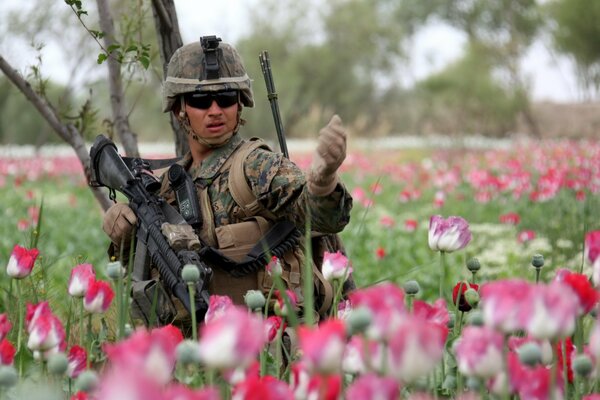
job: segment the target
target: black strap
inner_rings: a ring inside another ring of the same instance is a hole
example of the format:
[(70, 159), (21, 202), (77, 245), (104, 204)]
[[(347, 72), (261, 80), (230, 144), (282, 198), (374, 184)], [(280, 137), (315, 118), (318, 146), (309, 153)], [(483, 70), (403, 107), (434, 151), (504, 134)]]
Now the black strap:
[(199, 253), (201, 259), (209, 264), (220, 267), (234, 277), (242, 277), (254, 272), (261, 268), (265, 268), (269, 256), (276, 256), (280, 258), (289, 250), (297, 245), (302, 236), (301, 232), (297, 229), (293, 223), (289, 221), (280, 221), (273, 226), (257, 243), (241, 261), (237, 262), (226, 256), (220, 251), (212, 247), (204, 247)]

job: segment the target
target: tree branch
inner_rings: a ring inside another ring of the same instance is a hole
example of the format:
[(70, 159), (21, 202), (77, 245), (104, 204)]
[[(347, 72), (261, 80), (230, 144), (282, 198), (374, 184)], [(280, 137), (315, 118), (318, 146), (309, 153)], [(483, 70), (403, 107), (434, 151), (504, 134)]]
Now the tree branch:
[[(55, 109), (44, 98), (34, 91), (30, 84), (0, 55), (0, 69), (6, 76), (33, 105), (56, 133), (73, 148), (84, 170), (85, 176), (88, 182), (90, 181), (91, 168), (89, 153), (81, 134), (72, 124), (66, 124), (62, 123)], [(104, 210), (113, 204), (105, 192), (97, 188), (91, 188), (94, 195)]]

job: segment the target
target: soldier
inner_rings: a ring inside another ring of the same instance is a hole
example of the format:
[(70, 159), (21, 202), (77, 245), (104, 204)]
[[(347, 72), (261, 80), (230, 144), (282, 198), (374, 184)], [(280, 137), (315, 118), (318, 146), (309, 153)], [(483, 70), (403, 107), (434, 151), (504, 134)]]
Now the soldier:
[[(349, 222), (352, 199), (336, 173), (346, 156), (346, 134), (340, 118), (336, 114), (319, 133), (318, 142), (310, 169), (306, 175), (292, 162), (281, 154), (271, 151), (262, 141), (242, 139), (240, 129), (245, 122), (241, 115), (244, 106), (253, 108), (254, 102), (250, 79), (235, 48), (213, 36), (184, 46), (177, 50), (170, 60), (163, 90), (163, 111), (173, 113), (187, 134), (190, 151), (178, 162), (192, 178), (196, 188), (201, 211), (201, 223), (194, 227), (202, 245), (213, 247), (229, 258), (238, 261), (258, 242), (268, 229), (279, 221), (292, 221), (300, 231), (304, 231), (309, 214), (311, 229), (327, 234), (340, 232)], [(267, 292), (273, 283), (270, 276), (264, 272), (264, 267), (238, 274), (234, 274), (212, 263), (213, 274), (209, 287), (210, 294), (228, 295), (236, 303), (242, 303), (244, 294), (250, 289), (259, 289)], [(126, 204), (118, 203), (105, 212), (103, 229), (111, 239), (113, 254), (119, 254), (118, 245), (127, 242), (138, 219)], [(304, 240), (298, 240), (280, 259), (283, 270), (282, 277), (290, 290), (294, 291), (301, 306), (302, 268), (304, 264)], [(317, 268), (313, 268), (315, 285), (318, 298), (317, 311), (323, 314), (331, 304), (328, 282), (324, 282)], [(177, 322), (186, 318), (183, 308), (171, 296), (174, 306), (170, 312), (160, 311), (159, 323)], [(178, 207), (176, 196), (163, 174), (161, 194), (168, 202)], [(240, 199), (233, 186), (242, 186), (237, 191), (247, 190), (245, 199)], [(132, 310), (136, 315), (147, 314), (148, 310)], [(159, 280), (158, 272), (153, 269), (152, 278)]]

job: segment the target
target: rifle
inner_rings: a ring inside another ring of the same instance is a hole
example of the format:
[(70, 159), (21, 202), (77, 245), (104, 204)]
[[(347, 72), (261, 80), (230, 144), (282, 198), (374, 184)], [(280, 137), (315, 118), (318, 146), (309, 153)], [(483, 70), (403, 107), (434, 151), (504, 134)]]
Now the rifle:
[[(90, 185), (98, 187), (103, 186), (109, 188), (111, 199), (115, 199), (117, 190), (128, 198), (130, 206), (136, 215), (138, 222), (136, 237), (139, 246), (140, 242), (144, 245), (149, 256), (158, 269), (162, 279), (170, 290), (183, 304), (191, 315), (192, 309), (187, 284), (181, 279), (181, 271), (186, 264), (195, 264), (200, 272), (200, 279), (196, 285), (194, 303), (197, 320), (202, 321), (209, 304), (208, 284), (212, 275), (212, 270), (200, 258), (197, 252), (192, 250), (174, 250), (160, 230), (164, 223), (186, 224), (184, 219), (162, 198), (155, 193), (160, 189), (160, 182), (151, 172), (149, 160), (138, 158), (123, 158), (118, 154), (116, 146), (111, 140), (102, 135), (98, 135), (90, 151), (92, 166)], [(172, 221), (174, 214), (177, 221)]]
[(270, 103), (280, 148), (283, 154), (288, 159), (289, 155), (286, 142), (277, 99), (277, 95), (271, 69), (270, 59), (267, 50), (260, 52), (259, 59), (265, 81), (268, 99)]

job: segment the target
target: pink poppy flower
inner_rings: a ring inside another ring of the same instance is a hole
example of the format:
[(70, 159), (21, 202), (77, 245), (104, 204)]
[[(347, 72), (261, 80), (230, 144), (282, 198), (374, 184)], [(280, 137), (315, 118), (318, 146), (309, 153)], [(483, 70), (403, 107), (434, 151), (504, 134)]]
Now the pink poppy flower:
[(400, 384), (395, 379), (388, 377), (381, 377), (375, 374), (370, 373), (359, 377), (347, 388), (345, 398), (348, 400), (362, 400), (367, 399), (390, 400), (395, 400), (400, 398)]
[(89, 285), (91, 279), (95, 280), (95, 273), (92, 265), (87, 263), (83, 263), (85, 264), (80, 264), (74, 267), (71, 271), (70, 279), (68, 285), (68, 292), (70, 296), (77, 297), (84, 297), (88, 289)]
[(209, 298), (209, 306), (204, 319), (206, 324), (222, 316), (226, 313), (229, 308), (233, 306), (233, 302), (231, 298), (227, 296), (215, 295), (211, 295)]
[(524, 230), (520, 232), (519, 232), (517, 236), (517, 241), (520, 243), (526, 243), (536, 238), (536, 233), (532, 230)]
[(93, 392), (93, 400), (137, 399), (154, 400), (165, 400), (163, 393), (164, 386), (159, 382), (154, 380), (147, 375), (135, 369), (131, 368), (126, 369), (120, 368), (110, 368), (101, 375), (100, 380), (96, 388)]
[(25, 324), (28, 332), (30, 328), (40, 316), (50, 314), (52, 313), (48, 302), (44, 301), (36, 304), (27, 304), (26, 307)]
[(462, 249), (470, 242), (472, 237), (469, 228), (468, 222), (464, 219), (460, 217), (452, 216), (445, 219), (438, 215), (435, 215), (430, 218), (428, 241), (430, 249), (437, 251), (451, 252)]
[(584, 251), (586, 259), (593, 265), (593, 281), (596, 287), (600, 284), (600, 231), (591, 231), (586, 234), (585, 239), (585, 249)]
[(282, 324), (284, 325), (283, 329), (285, 329), (285, 321), (279, 316), (270, 316), (265, 320), (265, 325), (267, 340), (269, 343), (273, 342), (276, 338), (278, 333), (282, 326)]
[(528, 367), (520, 364), (518, 357), (515, 353), (509, 353), (509, 363), (510, 383), (513, 393), (518, 394), (520, 399), (541, 399), (562, 398), (561, 392), (564, 382), (561, 372), (556, 374), (555, 392), (553, 397), (550, 392), (552, 379), (551, 376), (553, 370), (545, 366), (539, 365), (535, 367)]
[(378, 246), (375, 251), (375, 255), (377, 260), (381, 260), (385, 258), (386, 256), (386, 250), (382, 246)]
[(283, 271), (279, 258), (275, 256), (273, 256), (270, 261), (266, 266), (266, 271), (269, 276), (281, 276), (281, 275)]
[(63, 346), (65, 338), (65, 332), (62, 323), (56, 316), (51, 313), (45, 313), (36, 318), (32, 324), (28, 328), (29, 334), (29, 338), (26, 346), (33, 351), (37, 351), (43, 353), (53, 349), (58, 349)]
[(79, 391), (72, 395), (70, 399), (71, 400), (88, 400), (89, 398), (87, 393), (83, 391)]
[(5, 339), (0, 340), (0, 365), (13, 365), (14, 357), (16, 353), (16, 350), (12, 343)]
[(402, 289), (388, 281), (362, 289), (358, 289), (349, 294), (349, 298), (354, 308), (363, 306), (371, 312), (372, 316), (372, 322), (367, 329), (366, 333), (369, 338), (378, 340), (382, 340), (394, 335), (396, 326), (406, 313), (404, 301), (404, 293)]
[(114, 296), (114, 292), (109, 283), (104, 281), (92, 279), (89, 283), (88, 289), (85, 295), (83, 305), (86, 311), (93, 314), (98, 314), (106, 312), (110, 306)]
[(332, 400), (336, 400), (340, 399), (342, 392), (342, 380), (341, 376), (336, 374), (337, 375), (317, 375), (311, 376), (308, 382), (307, 393), (307, 399)]
[(325, 279), (331, 282), (335, 280), (344, 282), (352, 272), (352, 268), (347, 257), (339, 251), (332, 253), (326, 251), (324, 253), (322, 267), (322, 273)]
[(17, 228), (19, 231), (23, 231), (27, 230), (30, 226), (30, 222), (28, 220), (24, 219), (20, 219), (17, 223)]
[(499, 219), (500, 223), (504, 224), (513, 225), (518, 225), (520, 222), (520, 218), (519, 214), (513, 212), (509, 212), (499, 216)]
[(404, 227), (405, 231), (409, 232), (413, 232), (417, 229), (418, 225), (418, 221), (413, 219), (408, 219), (404, 221)]
[(579, 309), (579, 300), (571, 288), (563, 283), (557, 282), (553, 282), (547, 285), (531, 285), (528, 291), (528, 296), (523, 304), (519, 306), (519, 316), (520, 324), (532, 337), (540, 339), (556, 339), (563, 338), (573, 333)]
[(342, 321), (335, 319), (330, 319), (323, 322), (313, 329), (306, 326), (300, 326), (298, 329), (299, 346), (302, 352), (302, 359), (309, 371), (321, 373), (336, 373), (341, 370), (342, 362), (346, 340), (345, 341), (346, 330), (345, 325)]
[(484, 319), (486, 325), (505, 333), (511, 333), (522, 328), (521, 322), (518, 318), (518, 311), (528, 299), (529, 291), (531, 286), (527, 281), (514, 279), (512, 280), (505, 280), (491, 281), (481, 286), (480, 293), (480, 303)]
[(87, 354), (86, 350), (82, 346), (75, 345), (71, 347), (67, 356), (68, 361), (67, 374), (68, 378), (74, 379), (78, 376), (85, 370), (87, 363)]
[(246, 309), (232, 305), (224, 315), (207, 323), (202, 327), (199, 350), (201, 360), (210, 368), (224, 369), (243, 368), (249, 366), (259, 353), (266, 341), (265, 330), (265, 324), (261, 317), (248, 313)]
[(11, 329), (12, 325), (6, 313), (2, 313), (1, 315), (0, 313), (0, 340), (3, 340)]
[(271, 400), (294, 400), (294, 393), (287, 383), (269, 375), (261, 377), (259, 376), (252, 376), (248, 377), (243, 381), (235, 386), (232, 393), (232, 400), (256, 400), (260, 399)]
[(393, 228), (395, 225), (395, 220), (390, 216), (385, 215), (380, 218), (380, 225), (385, 228)]
[(412, 315), (406, 315), (396, 329), (396, 334), (391, 337), (388, 342), (389, 350), (388, 356), (389, 370), (392, 375), (406, 383), (414, 382), (417, 379), (426, 376), (432, 372), (442, 359), (447, 331), (438, 324), (423, 319)]
[(39, 254), (38, 250), (34, 248), (29, 250), (16, 244), (13, 248), (7, 267), (7, 274), (11, 277), (17, 279), (25, 278), (31, 274), (36, 259)]
[(455, 353), (459, 370), (464, 375), (486, 378), (492, 377), (503, 370), (504, 361), (503, 352), (503, 336), (498, 332), (487, 327), (467, 326), (462, 331), (461, 336), (455, 347)]
[[(275, 313), (280, 316), (288, 316), (288, 311), (287, 306), (284, 298), (278, 289), (275, 292), (276, 303), (275, 301), (274, 309)], [(285, 295), (289, 302), (291, 307), (295, 310), (298, 303), (297, 297), (295, 292), (289, 289), (285, 291)]]
[(448, 328), (447, 328), (450, 317), (445, 300), (441, 298), (434, 301), (432, 305), (420, 300), (415, 300), (413, 304), (413, 315), (420, 318), (438, 325), (448, 333)]
[(145, 329), (138, 329), (133, 334), (123, 341), (112, 344), (106, 344), (103, 348), (111, 364), (111, 369), (117, 373), (124, 371), (133, 371), (137, 374), (162, 386), (170, 382), (176, 363), (176, 348), (183, 339), (183, 335), (179, 329), (171, 325), (167, 325), (149, 331)]

